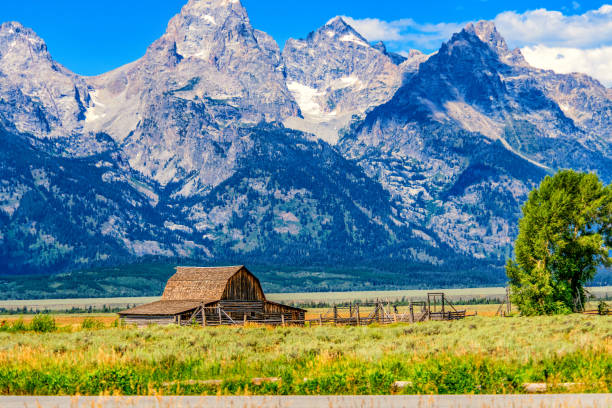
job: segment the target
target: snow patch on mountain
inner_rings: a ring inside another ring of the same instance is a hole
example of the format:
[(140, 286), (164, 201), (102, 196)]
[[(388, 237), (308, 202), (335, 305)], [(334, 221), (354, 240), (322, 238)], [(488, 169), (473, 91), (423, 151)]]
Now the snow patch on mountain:
[(316, 97), (323, 95), (323, 93), (309, 86), (294, 81), (287, 83), (288, 88), (294, 96), (302, 112), (302, 114), (310, 116), (314, 118), (321, 117), (323, 113), (321, 107), (316, 101)]
[(288, 40), (283, 52), (288, 87), (292, 90), (304, 115), (304, 119), (293, 117), (284, 120), (285, 126), (312, 133), (322, 139), (335, 144), (344, 128), (354, 121), (362, 117), (368, 109), (390, 99), (402, 81), (402, 70), (392, 60), (385, 49), (379, 49), (372, 46), (340, 17), (336, 17), (305, 39), (300, 40), (292, 39)]

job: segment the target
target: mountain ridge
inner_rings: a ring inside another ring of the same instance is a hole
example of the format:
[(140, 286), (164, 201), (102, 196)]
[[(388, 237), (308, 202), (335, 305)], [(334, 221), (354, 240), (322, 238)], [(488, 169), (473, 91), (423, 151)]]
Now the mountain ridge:
[(206, 263), (243, 256), (258, 262), (345, 263), (389, 260), (443, 271), (456, 264), (498, 272), (511, 249), (521, 205), (530, 190), (549, 172), (564, 167), (596, 172), (608, 183), (612, 178), (612, 92), (587, 75), (561, 75), (528, 66), (519, 50), (510, 50), (491, 22), (477, 22), (454, 35), (430, 56), (414, 51), (402, 59), (388, 52), (383, 44), (371, 44), (339, 16), (300, 40), (289, 39), (282, 52), (272, 37), (252, 27), (246, 11), (238, 0), (191, 0), (169, 23), (166, 31), (138, 60), (96, 77), (80, 77), (55, 62), (36, 33), (16, 23), (4, 23), (0, 31), (0, 62), (0, 152), (6, 159), (0, 168), (0, 249), (7, 270), (23, 273), (64, 271), (98, 265), (131, 262), (148, 257), (201, 260)]

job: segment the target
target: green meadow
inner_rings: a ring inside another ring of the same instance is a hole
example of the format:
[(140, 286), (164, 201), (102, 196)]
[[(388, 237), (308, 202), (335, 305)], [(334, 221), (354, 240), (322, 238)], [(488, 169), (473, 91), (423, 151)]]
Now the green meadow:
[[(77, 325), (48, 324), (41, 320), (37, 322), (19, 320), (5, 321), (0, 328), (0, 395), (257, 395), (374, 394), (485, 394), (524, 393), (524, 383), (548, 383), (547, 392), (612, 392), (612, 318), (602, 316), (568, 315), (548, 317), (475, 317), (453, 322), (432, 322), (364, 327), (181, 327), (123, 327), (116, 322), (97, 320), (94, 316)], [(393, 387), (396, 381), (404, 381), (402, 388)], [(569, 389), (561, 387), (561, 383), (572, 383)]]

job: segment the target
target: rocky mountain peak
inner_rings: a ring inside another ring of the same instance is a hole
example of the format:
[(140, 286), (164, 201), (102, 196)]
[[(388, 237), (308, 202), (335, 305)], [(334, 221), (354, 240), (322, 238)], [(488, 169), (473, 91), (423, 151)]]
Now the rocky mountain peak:
[(510, 50), (505, 40), (498, 31), (494, 23), (490, 21), (483, 21), (485, 20), (474, 23), (470, 23), (465, 27), (464, 32), (478, 37), (481, 41), (489, 46), (500, 58), (504, 62), (511, 65), (527, 65), (521, 52), (520, 49)]
[(352, 30), (354, 31), (352, 27), (340, 16), (336, 16), (328, 21), (323, 28), (331, 29), (335, 30), (339, 32), (343, 32), (348, 30)]
[(401, 75), (399, 67), (388, 54), (370, 45), (369, 42), (340, 17), (335, 17), (305, 39), (292, 39), (288, 40), (283, 51), (283, 56), (288, 87), (300, 107), (304, 121), (292, 118), (284, 123), (289, 127), (313, 133), (332, 144), (337, 141), (339, 132), (357, 116), (363, 115), (368, 108), (389, 100), (401, 83)]
[(51, 57), (48, 51), (46, 43), (31, 29), (24, 26), (17, 22), (7, 22), (0, 25), (0, 59), (5, 59), (10, 58), (10, 63), (14, 65), (16, 64), (20, 65), (31, 62), (35, 60), (41, 60), (51, 61)]
[(242, 6), (239, 0), (191, 0), (170, 22), (166, 33), (162, 39), (176, 46), (176, 53), (185, 58), (192, 57), (205, 60), (210, 58), (214, 59), (214, 51), (215, 45), (223, 46), (228, 43), (247, 43), (252, 44), (256, 42), (246, 11)]
[(191, 0), (184, 6), (183, 11), (203, 10), (206, 11), (213, 9), (231, 9), (238, 10), (246, 14), (245, 10), (240, 1), (241, 0)]
[(384, 42), (383, 41), (379, 41), (372, 45), (372, 47), (386, 54), (387, 52), (387, 48)]
[(334, 42), (339, 41), (347, 43), (351, 43), (360, 45), (370, 47), (369, 42), (351, 26), (341, 17), (337, 16), (326, 23), (325, 25), (309, 35), (307, 41), (312, 42)]
[(0, 26), (0, 95), (0, 122), (10, 123), (17, 131), (43, 137), (67, 136), (80, 131), (78, 123), (82, 117), (87, 103), (87, 87), (83, 80), (53, 60), (44, 41), (32, 30), (16, 22), (8, 22)]
[(371, 46), (374, 48), (390, 58), (396, 65), (400, 65), (408, 59), (404, 56), (400, 54), (391, 52), (388, 51), (386, 46), (384, 42), (383, 41), (379, 41)]
[[(166, 33), (150, 47), (142, 59), (96, 79), (95, 90), (92, 99), (95, 105), (86, 112), (88, 129), (108, 134), (123, 145), (122, 152), (133, 169), (165, 186), (171, 184), (177, 186), (177, 195), (186, 196), (213, 188), (232, 174), (236, 167), (235, 155), (244, 150), (240, 129), (262, 122), (278, 122), (287, 117), (298, 115), (298, 108), (286, 85), (279, 47), (270, 36), (252, 27), (246, 12), (238, 0), (191, 0), (169, 23)], [(184, 177), (185, 173), (192, 176), (187, 182)]]
[(509, 50), (506, 41), (498, 32), (494, 23), (490, 21), (479, 21), (475, 23), (470, 23), (465, 27), (465, 31), (476, 36), (483, 42), (487, 44), (500, 54), (506, 54)]
[(400, 69), (405, 73), (413, 73), (417, 71), (421, 64), (429, 59), (430, 55), (425, 54), (421, 51), (412, 49), (408, 53), (407, 55), (403, 55), (395, 54), (403, 58), (403, 60), (400, 64)]

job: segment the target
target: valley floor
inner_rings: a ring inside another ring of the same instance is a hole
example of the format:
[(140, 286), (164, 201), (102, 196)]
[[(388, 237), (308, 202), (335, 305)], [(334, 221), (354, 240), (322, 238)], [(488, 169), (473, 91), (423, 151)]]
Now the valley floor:
[(111, 314), (93, 317), (102, 323), (88, 326), (98, 328), (84, 329), (78, 321), (60, 320), (68, 317), (57, 316), (58, 330), (47, 333), (10, 330), (11, 322), (6, 321), (0, 334), (0, 394), (5, 395), (241, 395), (325, 395), (456, 394), (519, 394), (525, 392), (524, 383), (547, 383), (546, 393), (612, 393), (612, 317), (585, 315), (501, 318), (480, 316), (452, 322), (432, 322), (363, 327), (220, 327), (216, 328), (186, 327), (110, 327), (114, 318)]
[[(365, 302), (371, 302), (379, 299), (391, 302), (414, 300), (424, 300), (429, 292), (444, 292), (451, 301), (458, 303), (463, 301), (482, 302), (495, 302), (505, 298), (506, 292), (505, 287), (490, 287), (486, 288), (410, 290), (378, 291), (321, 292), (285, 293), (266, 293), (268, 299), (276, 302), (300, 306), (309, 305), (316, 305), (321, 303), (332, 304), (338, 304), (358, 301)], [(17, 310), (25, 308), (36, 311), (59, 311), (73, 309), (86, 310), (90, 308), (94, 310), (109, 309), (120, 309), (156, 301), (161, 297), (128, 297), (106, 298), (60, 299), (16, 300), (0, 300), (0, 310)], [(588, 293), (597, 298), (612, 299), (612, 286), (590, 287)]]

